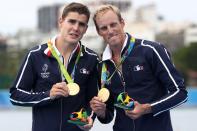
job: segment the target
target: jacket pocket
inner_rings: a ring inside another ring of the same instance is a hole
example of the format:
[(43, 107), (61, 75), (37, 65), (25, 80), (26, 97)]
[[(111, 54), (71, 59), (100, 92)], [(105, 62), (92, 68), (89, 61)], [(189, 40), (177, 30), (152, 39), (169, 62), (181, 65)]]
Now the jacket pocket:
[(146, 79), (150, 79), (147, 77), (150, 77), (149, 71), (148, 67), (149, 68), (146, 62), (141, 58), (135, 57), (131, 57), (127, 59), (127, 63), (125, 67), (126, 71), (125, 71), (129, 82), (130, 83), (131, 81), (136, 84), (146, 80)]

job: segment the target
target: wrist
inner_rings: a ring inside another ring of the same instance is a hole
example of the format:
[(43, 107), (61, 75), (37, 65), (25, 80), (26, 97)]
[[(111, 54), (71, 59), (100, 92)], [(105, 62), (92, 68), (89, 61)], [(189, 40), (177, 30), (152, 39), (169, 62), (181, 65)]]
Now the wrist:
[(96, 113), (98, 117), (101, 117), (99, 118), (104, 119), (106, 114), (105, 112), (99, 112), (101, 113)]
[(143, 104), (144, 112), (144, 114), (147, 114), (152, 113), (152, 109), (150, 104)]

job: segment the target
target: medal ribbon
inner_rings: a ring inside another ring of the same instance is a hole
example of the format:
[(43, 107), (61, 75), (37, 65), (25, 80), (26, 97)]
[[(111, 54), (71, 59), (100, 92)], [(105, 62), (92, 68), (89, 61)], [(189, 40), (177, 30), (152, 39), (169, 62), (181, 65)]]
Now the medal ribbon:
[(106, 62), (105, 64), (104, 62), (102, 66), (101, 81), (101, 85), (102, 83), (101, 88), (103, 88), (106, 83), (110, 83), (109, 82), (115, 73), (124, 61), (126, 58), (131, 52), (134, 46), (135, 40), (135, 39), (133, 36), (130, 40), (130, 43), (128, 48), (125, 52), (121, 58), (121, 61), (118, 65), (115, 70), (110, 77), (108, 77), (107, 70)]
[(61, 61), (55, 50), (52, 45), (51, 41), (50, 40), (47, 44), (53, 56), (54, 56), (58, 63), (60, 67), (60, 69), (63, 74), (63, 75), (67, 81), (69, 83), (73, 83), (74, 82), (73, 78), (74, 80), (74, 75), (77, 63), (78, 63), (80, 57), (81, 51), (81, 46), (79, 51), (77, 57), (75, 61), (75, 64), (73, 70), (71, 74), (71, 77), (65, 67)]

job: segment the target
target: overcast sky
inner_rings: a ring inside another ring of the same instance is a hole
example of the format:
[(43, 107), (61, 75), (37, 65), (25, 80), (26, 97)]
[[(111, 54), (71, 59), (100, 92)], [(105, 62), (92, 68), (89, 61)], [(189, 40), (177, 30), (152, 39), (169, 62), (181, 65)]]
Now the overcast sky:
[[(39, 7), (47, 3), (52, 3), (50, 4), (57, 3), (62, 3), (66, 1), (78, 1), (76, 0), (1, 0), (0, 9), (0, 34), (7, 34), (11, 33), (11, 34), (15, 33), (18, 29), (23, 28), (32, 28), (36, 27), (37, 23), (37, 11)], [(132, 0), (135, 8), (140, 7), (138, 6), (143, 5), (151, 2), (155, 2), (157, 7), (158, 13), (164, 16), (164, 18), (168, 21), (183, 21), (187, 20), (192, 21), (197, 23), (197, 9), (196, 4), (197, 6), (197, 1), (195, 0)]]

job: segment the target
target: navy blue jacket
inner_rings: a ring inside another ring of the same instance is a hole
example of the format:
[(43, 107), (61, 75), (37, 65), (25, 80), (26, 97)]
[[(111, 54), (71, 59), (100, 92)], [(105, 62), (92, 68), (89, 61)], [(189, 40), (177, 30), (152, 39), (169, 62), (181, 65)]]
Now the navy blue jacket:
[[(184, 85), (184, 81), (175, 68), (166, 49), (161, 44), (154, 42), (140, 39), (136, 39), (133, 49), (129, 55), (122, 64), (122, 71), (117, 71), (109, 83), (106, 87), (111, 91), (110, 98), (107, 103), (107, 114), (106, 119), (99, 118), (100, 122), (107, 123), (111, 121), (113, 117), (113, 105), (117, 98), (118, 94), (124, 91), (123, 84), (123, 80), (125, 83), (125, 89), (129, 96), (140, 103), (144, 104), (147, 103), (151, 104), (152, 113), (144, 115), (137, 119), (133, 120), (126, 116), (124, 110), (116, 107), (116, 115), (115, 122), (113, 127), (114, 131), (172, 131), (172, 128), (169, 110), (183, 103), (187, 100), (187, 92)], [(108, 55), (104, 51), (103, 57), (107, 56), (109, 57), (102, 60), (106, 63), (110, 76), (115, 70), (115, 65)], [(125, 45), (122, 50), (121, 55), (127, 50), (131, 36), (127, 33), (127, 41)], [(99, 70), (101, 70), (101, 66), (99, 66)]]
[[(97, 69), (98, 59), (97, 54), (82, 45), (82, 52), (78, 63), (75, 72), (75, 77), (74, 82), (79, 84), (80, 88), (80, 91), (76, 96), (62, 97), (54, 100), (50, 99), (49, 94), (51, 88), (53, 84), (57, 83), (62, 81), (62, 75), (57, 61), (51, 54), (48, 49), (47, 44), (43, 44), (35, 47), (29, 51), (22, 65), (15, 81), (13, 85), (10, 90), (11, 95), (10, 98), (11, 102), (15, 105), (24, 106), (32, 106), (33, 115), (32, 113), (33, 120), (32, 127), (32, 131), (82, 131), (75, 125), (67, 122), (71, 113), (79, 110), (83, 107), (90, 112), (89, 102), (93, 96), (97, 95), (97, 74)], [(67, 66), (68, 73), (71, 74), (78, 53), (75, 51), (71, 57), (69, 62)]]

